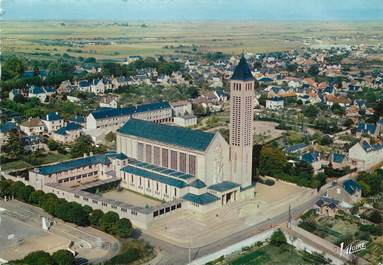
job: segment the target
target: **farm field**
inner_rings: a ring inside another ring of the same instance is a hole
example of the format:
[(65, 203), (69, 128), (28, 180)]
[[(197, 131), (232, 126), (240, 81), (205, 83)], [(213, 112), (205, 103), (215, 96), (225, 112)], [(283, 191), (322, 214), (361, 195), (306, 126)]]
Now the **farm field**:
[(178, 54), (183, 55), (196, 55), (212, 51), (218, 51), (230, 54), (237, 54), (243, 51), (255, 53), (285, 50), (307, 46), (317, 47), (335, 44), (339, 45), (356, 44), (377, 44), (382, 42), (383, 36), (381, 30), (382, 22), (307, 22), (303, 23), (295, 22), (229, 22), (131, 22), (127, 23), (108, 21), (2, 21), (2, 50), (6, 53), (14, 53), (26, 56), (31, 59), (55, 59), (65, 53), (71, 56), (84, 58), (91, 57), (98, 59), (112, 59), (121, 60), (130, 55), (140, 55), (145, 56)]

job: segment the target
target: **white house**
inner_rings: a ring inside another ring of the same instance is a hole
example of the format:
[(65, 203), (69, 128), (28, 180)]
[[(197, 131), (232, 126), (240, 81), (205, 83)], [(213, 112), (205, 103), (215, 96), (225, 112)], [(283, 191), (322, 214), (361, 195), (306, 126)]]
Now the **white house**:
[(59, 129), (64, 126), (64, 119), (57, 113), (59, 112), (49, 112), (42, 120), (42, 121), (44, 124), (46, 130), (50, 133)]
[(351, 161), (351, 167), (356, 168), (359, 170), (367, 170), (374, 166), (379, 164), (383, 162), (383, 143), (375, 144), (371, 144), (366, 141), (363, 141), (356, 144), (349, 149), (349, 158)]
[(284, 100), (282, 98), (276, 97), (272, 97), (271, 99), (267, 99), (266, 102), (266, 109), (276, 110), (285, 108), (284, 107)]

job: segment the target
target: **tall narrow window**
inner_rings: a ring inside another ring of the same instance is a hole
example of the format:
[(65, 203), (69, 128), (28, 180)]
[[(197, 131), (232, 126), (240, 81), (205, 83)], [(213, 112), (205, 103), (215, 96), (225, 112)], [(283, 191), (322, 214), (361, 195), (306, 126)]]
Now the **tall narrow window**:
[(186, 172), (186, 154), (184, 153), (180, 153), (180, 161), (179, 170), (183, 172)]
[(172, 150), (171, 153), (171, 168), (177, 170), (177, 152)]
[(189, 155), (189, 172), (191, 175), (195, 175), (196, 171), (196, 157), (193, 155)]
[(166, 167), (167, 169), (168, 165), (168, 149), (162, 148), (162, 167)]
[(153, 162), (152, 161), (152, 146), (147, 144), (145, 145), (146, 151), (145, 153), (146, 157), (145, 155), (146, 160), (145, 161), (149, 163)]
[(154, 164), (159, 165), (161, 165), (160, 156), (160, 147), (156, 146), (154, 146), (153, 154), (153, 158)]
[(141, 161), (145, 160), (144, 159), (144, 144), (142, 143), (137, 143), (137, 159)]

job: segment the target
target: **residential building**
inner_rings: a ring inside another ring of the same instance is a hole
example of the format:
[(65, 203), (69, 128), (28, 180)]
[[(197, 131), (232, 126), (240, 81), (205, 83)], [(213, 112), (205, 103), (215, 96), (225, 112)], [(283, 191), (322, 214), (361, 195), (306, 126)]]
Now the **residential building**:
[(371, 144), (364, 140), (357, 143), (349, 149), (349, 158), (351, 162), (351, 167), (362, 171), (370, 169), (375, 166), (383, 162), (383, 143)]
[(28, 120), (20, 124), (20, 130), (26, 134), (27, 135), (40, 135), (44, 133), (44, 123), (38, 118), (29, 118)]
[(46, 130), (50, 133), (59, 129), (64, 126), (64, 119), (57, 113), (59, 112), (51, 112), (47, 114), (46, 115), (42, 120), (42, 121), (44, 124)]
[(172, 122), (172, 108), (168, 102), (156, 102), (158, 103), (153, 103), (138, 105), (134, 107), (130, 107), (113, 109), (100, 109), (95, 111), (91, 113), (87, 116), (86, 127), (87, 129), (91, 129), (108, 128), (113, 130), (117, 130), (119, 128), (127, 121), (131, 118), (141, 119), (156, 122)]

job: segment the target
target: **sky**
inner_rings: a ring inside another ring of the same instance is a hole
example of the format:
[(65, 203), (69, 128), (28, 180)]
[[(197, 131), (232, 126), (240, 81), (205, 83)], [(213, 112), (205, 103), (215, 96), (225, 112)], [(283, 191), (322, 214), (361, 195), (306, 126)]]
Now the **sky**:
[(121, 20), (126, 21), (149, 20), (217, 20), (221, 21), (234, 20), (338, 20), (383, 20), (383, 0), (0, 0), (2, 18), (8, 20), (16, 19), (21, 20), (35, 19), (42, 20), (76, 20), (80, 19), (91, 20)]

